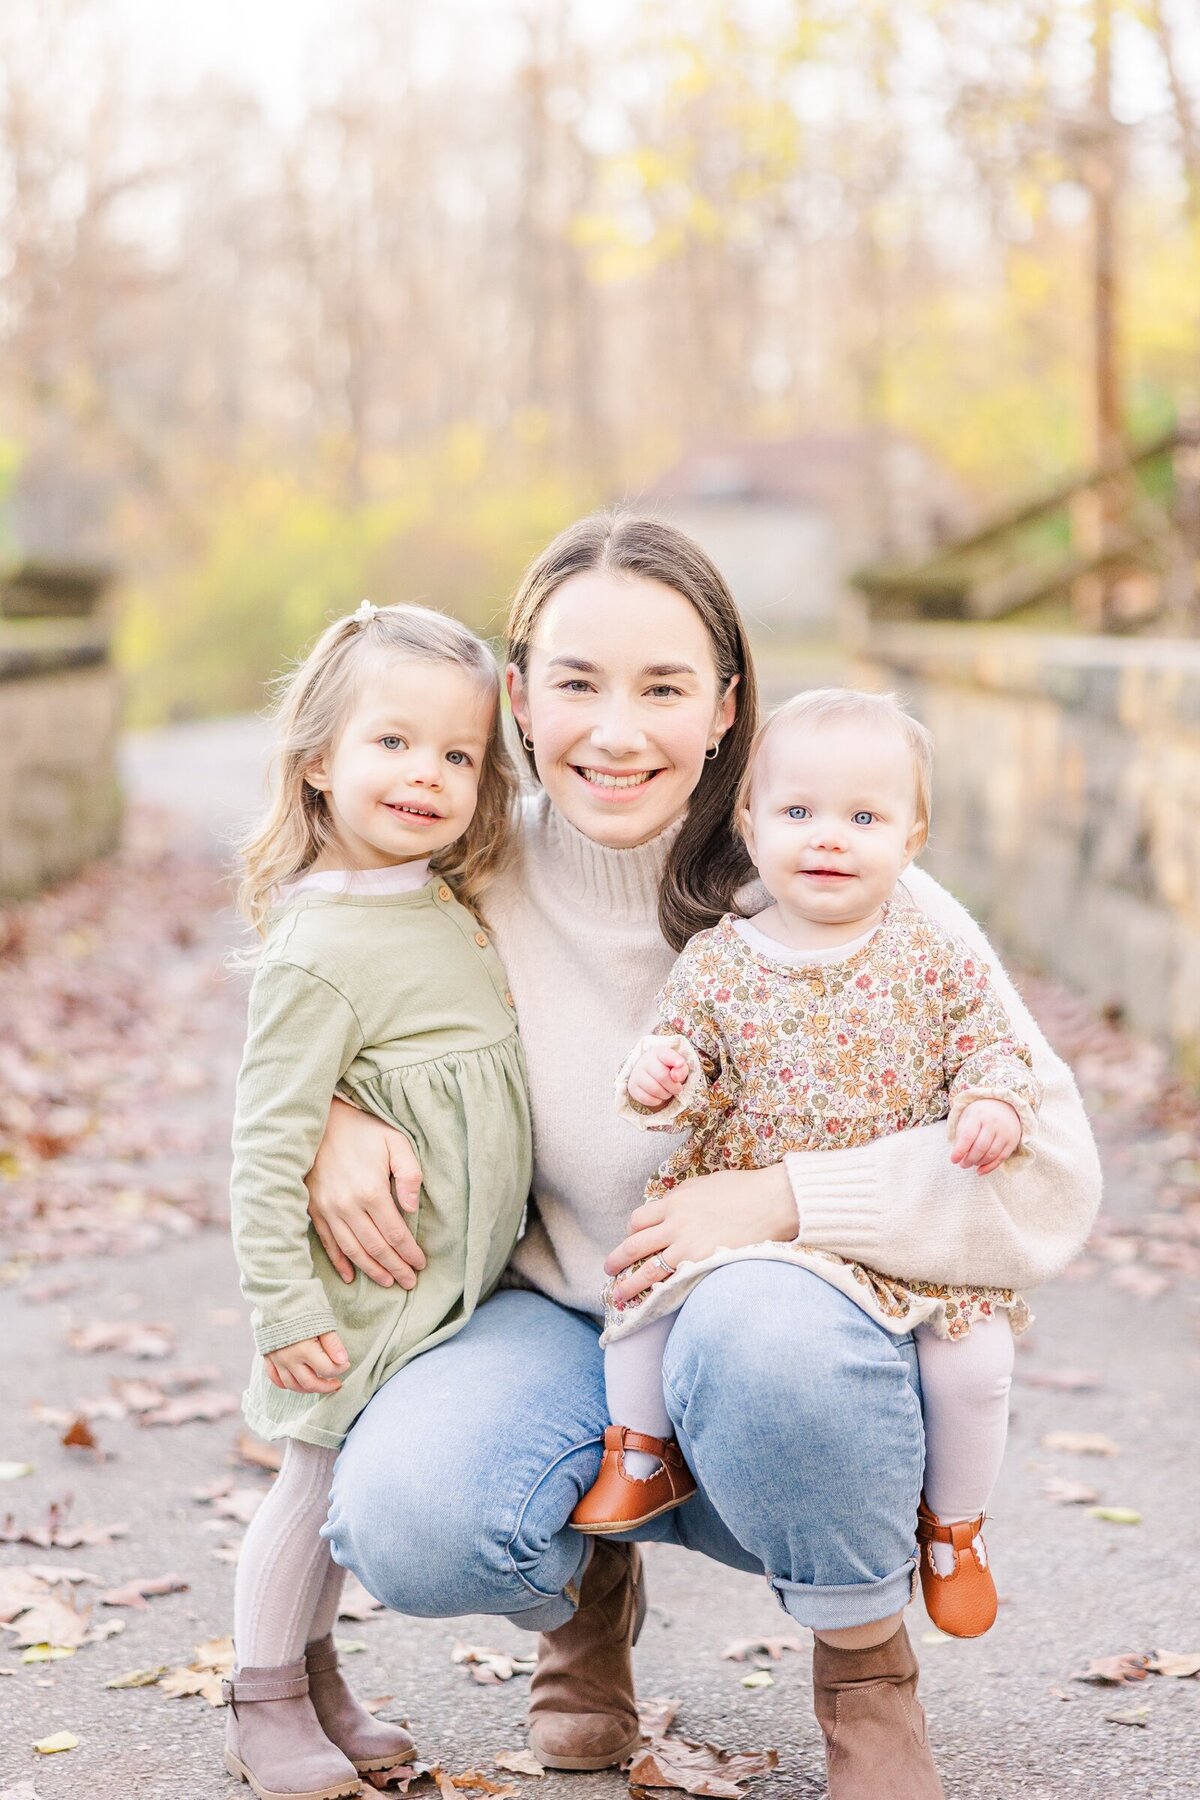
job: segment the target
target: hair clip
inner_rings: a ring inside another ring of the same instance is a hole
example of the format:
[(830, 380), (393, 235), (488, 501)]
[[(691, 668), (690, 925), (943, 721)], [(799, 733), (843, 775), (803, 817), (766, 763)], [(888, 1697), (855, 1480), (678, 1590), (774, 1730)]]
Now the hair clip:
[(364, 599), (353, 615), (354, 621), (361, 625), (369, 624), (376, 616), (379, 609), (367, 599)]

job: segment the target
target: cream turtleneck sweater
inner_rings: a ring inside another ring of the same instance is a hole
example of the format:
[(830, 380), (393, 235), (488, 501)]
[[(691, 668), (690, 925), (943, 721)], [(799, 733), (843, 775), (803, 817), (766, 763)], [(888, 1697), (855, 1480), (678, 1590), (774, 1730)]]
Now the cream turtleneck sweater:
[[(633, 1043), (654, 1026), (654, 998), (675, 959), (657, 924), (658, 885), (678, 824), (644, 846), (620, 851), (597, 845), (568, 824), (539, 792), (524, 803), (521, 862), (488, 898), (488, 913), (514, 995), (529, 1074), (534, 1138), (534, 1170), (529, 1225), (511, 1260), (513, 1278), (563, 1304), (599, 1316), (603, 1259), (628, 1232), (628, 1219), (650, 1175), (681, 1140), (670, 1133), (641, 1134), (616, 1115), (614, 1077)], [(971, 915), (923, 871), (911, 869), (903, 882), (910, 900), (990, 963), (995, 989), (1031, 1053), (1043, 1095), (1036, 1152), (983, 1179), (952, 1167), (944, 1125), (891, 1135), (861, 1149), (793, 1154), (786, 1159), (804, 1242), (887, 1272), (901, 1271), (931, 1282), (1029, 1288), (1057, 1274), (1081, 1247), (1099, 1204), (1100, 1176), (1095, 1146), (1072, 1075), (1052, 1051)]]

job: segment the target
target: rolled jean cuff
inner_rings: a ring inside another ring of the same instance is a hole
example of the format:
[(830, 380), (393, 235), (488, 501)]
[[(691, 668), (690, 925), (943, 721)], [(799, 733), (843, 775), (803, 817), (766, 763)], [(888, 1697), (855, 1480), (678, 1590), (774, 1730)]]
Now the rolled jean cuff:
[(820, 1586), (793, 1582), (783, 1578), (768, 1577), (769, 1584), (783, 1609), (800, 1624), (815, 1630), (832, 1630), (873, 1623), (903, 1610), (913, 1598), (918, 1565), (915, 1554), (897, 1570), (876, 1580), (847, 1586)]

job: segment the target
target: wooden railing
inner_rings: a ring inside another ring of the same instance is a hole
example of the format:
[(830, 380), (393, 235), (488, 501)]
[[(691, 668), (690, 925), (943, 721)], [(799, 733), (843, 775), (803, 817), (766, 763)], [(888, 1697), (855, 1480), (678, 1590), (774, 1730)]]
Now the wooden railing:
[(854, 578), (873, 618), (995, 620), (1049, 602), (1069, 600), (1078, 623), (1092, 629), (1135, 630), (1154, 623), (1183, 633), (1200, 632), (1200, 424), (1178, 427), (1002, 513), (918, 563), (874, 565), (859, 571)]

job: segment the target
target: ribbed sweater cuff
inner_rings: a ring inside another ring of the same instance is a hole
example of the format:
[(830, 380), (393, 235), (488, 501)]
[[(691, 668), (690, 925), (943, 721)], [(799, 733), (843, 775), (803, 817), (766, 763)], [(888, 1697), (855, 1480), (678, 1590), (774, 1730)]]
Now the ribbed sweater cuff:
[(337, 1322), (330, 1308), (319, 1308), (284, 1321), (259, 1323), (254, 1328), (254, 1338), (259, 1354), (267, 1354), (304, 1340), (317, 1337), (337, 1329)]
[(840, 1254), (871, 1264), (879, 1248), (882, 1195), (878, 1157), (871, 1146), (862, 1149), (793, 1152), (783, 1158), (795, 1199), (799, 1225), (796, 1242), (818, 1249), (835, 1249)]

